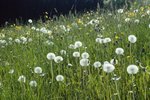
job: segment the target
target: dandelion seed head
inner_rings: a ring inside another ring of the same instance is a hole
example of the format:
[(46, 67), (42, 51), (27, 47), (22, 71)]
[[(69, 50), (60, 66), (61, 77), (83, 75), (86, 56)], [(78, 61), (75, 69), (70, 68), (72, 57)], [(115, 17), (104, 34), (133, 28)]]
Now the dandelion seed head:
[(49, 60), (53, 60), (55, 58), (55, 54), (53, 53), (48, 53), (47, 56), (48, 61)]
[(128, 75), (129, 74), (137, 74), (139, 70), (137, 66), (135, 65), (129, 65), (127, 68)]
[(25, 83), (26, 81), (26, 77), (24, 75), (20, 75), (22, 76), (19, 76), (18, 81), (21, 82)]
[(125, 21), (126, 22), (130, 22), (131, 19), (130, 18), (126, 18)]
[(56, 56), (54, 59), (55, 62), (58, 63), (62, 62), (63, 60), (64, 59), (60, 56)]
[(122, 13), (125, 11), (122, 9), (118, 9), (117, 12), (121, 14)]
[(112, 59), (111, 58), (110, 63), (114, 65), (117, 64), (118, 64), (118, 60), (116, 59)]
[(105, 73), (110, 73), (114, 71), (115, 68), (114, 65), (110, 64), (104, 64), (103, 67), (103, 71), (107, 72)]
[(73, 57), (80, 57), (80, 52), (73, 52)]
[(32, 21), (33, 23), (32, 19), (28, 19), (28, 21), (31, 25)]
[(81, 56), (83, 58), (87, 58), (85, 59), (89, 58), (89, 54), (86, 52), (82, 53)]
[(98, 61), (95, 61), (97, 62), (93, 62), (95, 63), (93, 64), (95, 68), (99, 68), (101, 65), (102, 64)]
[(122, 48), (116, 48), (115, 53), (118, 55), (123, 55), (124, 53), (124, 49)]
[(32, 87), (37, 87), (37, 82), (34, 80), (33, 80), (29, 82), (29, 85)]
[(40, 74), (42, 73), (42, 68), (40, 67), (35, 67), (34, 70), (35, 73)]
[(64, 81), (64, 76), (62, 75), (57, 75), (56, 78), (57, 81)]
[(136, 36), (134, 35), (129, 35), (128, 37), (128, 41), (131, 43), (135, 43), (137, 40)]
[(80, 60), (80, 65), (83, 66), (89, 66), (89, 59), (84, 58)]
[(13, 74), (14, 73), (14, 69), (11, 69), (9, 72), (9, 74)]
[(62, 55), (66, 55), (67, 54), (66, 50), (61, 50), (60, 53)]
[(21, 43), (21, 41), (22, 40), (18, 39), (13, 40), (17, 43)]
[(79, 48), (82, 47), (82, 42), (80, 41), (76, 41), (74, 45), (75, 45), (75, 48)]

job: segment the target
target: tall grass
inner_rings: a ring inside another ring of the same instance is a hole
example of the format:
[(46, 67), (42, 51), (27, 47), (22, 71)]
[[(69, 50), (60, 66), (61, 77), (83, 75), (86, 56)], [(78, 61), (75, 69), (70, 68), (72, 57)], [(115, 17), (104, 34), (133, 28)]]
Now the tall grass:
[[(48, 20), (44, 23), (40, 22), (42, 21), (29, 23), (28, 25), (13, 25), (0, 29), (0, 98), (2, 100), (72, 100), (70, 99), (77, 100), (146, 100), (150, 99), (150, 82), (149, 78), (150, 64), (150, 33), (149, 35), (150, 27), (149, 25), (150, 19), (148, 11), (150, 11), (150, 7), (148, 6), (138, 8), (134, 8), (128, 11), (124, 11), (123, 13), (110, 13), (88, 12), (82, 15), (71, 15), (71, 14), (67, 17), (61, 16), (56, 20)], [(104, 61), (110, 62), (111, 59), (115, 59), (119, 62), (116, 64), (114, 64), (115, 68), (114, 72), (108, 73), (103, 71), (103, 67), (96, 68), (92, 65), (96, 61), (100, 61), (103, 66)], [(83, 67), (79, 63), (82, 57), (76, 58), (71, 54), (76, 51), (81, 53), (85, 52), (89, 53), (90, 57), (88, 58), (90, 62), (89, 66)], [(55, 53), (55, 55), (63, 57), (63, 62), (57, 63), (53, 60), (48, 60), (46, 56), (50, 52)], [(127, 74), (127, 67), (132, 64), (138, 65), (139, 70), (138, 74), (133, 75)], [(137, 42), (130, 45), (128, 38), (131, 34), (137, 36)], [(109, 38), (112, 40), (107, 43), (96, 42), (96, 38)], [(77, 41), (82, 41), (82, 47), (78, 48), (72, 48), (72, 50), (70, 45), (75, 43)], [(114, 50), (119, 47), (124, 48), (124, 55), (117, 55)], [(34, 68), (38, 66), (41, 67), (43, 73), (38, 74), (34, 72)], [(57, 81), (55, 76), (59, 75), (63, 75), (64, 79), (63, 81)], [(21, 81), (18, 81), (19, 76), (24, 75), (26, 79), (25, 83)], [(37, 81), (37, 86), (32, 86), (28, 83), (33, 80)], [(130, 21), (125, 21), (126, 18), (130, 18)], [(59, 51), (65, 50), (66, 54)], [(134, 22), (137, 18), (140, 22)]]

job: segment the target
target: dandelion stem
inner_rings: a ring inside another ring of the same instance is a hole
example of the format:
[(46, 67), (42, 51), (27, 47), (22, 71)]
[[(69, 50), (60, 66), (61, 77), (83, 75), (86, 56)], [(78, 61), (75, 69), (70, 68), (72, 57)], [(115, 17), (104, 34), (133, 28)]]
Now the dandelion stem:
[(135, 100), (134, 93), (134, 77), (132, 73), (132, 86), (133, 96), (132, 94), (133, 98), (132, 96), (133, 99), (131, 100)]
[(132, 48), (131, 43), (130, 44), (130, 64), (132, 61), (132, 50), (131, 52)]
[[(147, 93), (146, 92), (147, 88), (145, 83), (144, 87), (145, 93), (144, 94), (145, 100), (147, 100), (146, 97)], [(143, 76), (143, 81), (147, 83), (145, 76), (146, 74), (145, 72)]]
[(118, 88), (117, 81), (115, 79), (116, 92), (117, 90), (118, 96), (118, 100), (121, 100), (120, 94)]
[(52, 60), (51, 63), (51, 72), (52, 82), (53, 84), (53, 77), (54, 79), (53, 70)]

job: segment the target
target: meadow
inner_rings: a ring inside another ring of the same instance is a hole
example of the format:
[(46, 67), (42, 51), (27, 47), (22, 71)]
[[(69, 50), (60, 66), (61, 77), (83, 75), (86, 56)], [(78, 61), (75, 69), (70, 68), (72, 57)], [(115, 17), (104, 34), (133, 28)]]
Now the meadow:
[(30, 18), (27, 25), (18, 24), (14, 24), (0, 28), (0, 99), (3, 100), (150, 100), (150, 24), (150, 6), (137, 7), (133, 7), (129, 10), (119, 9), (112, 13), (108, 11), (103, 13), (102, 11), (90, 12), (75, 15), (71, 14), (67, 16), (60, 16), (54, 20), (49, 18), (45, 15), (48, 21), (44, 22), (40, 20), (36, 22)]

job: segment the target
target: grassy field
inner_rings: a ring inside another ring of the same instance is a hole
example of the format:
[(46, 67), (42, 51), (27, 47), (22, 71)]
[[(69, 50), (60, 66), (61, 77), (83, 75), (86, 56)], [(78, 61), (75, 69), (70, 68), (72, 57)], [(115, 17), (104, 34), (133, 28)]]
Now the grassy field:
[(40, 21), (36, 22), (29, 20), (28, 25), (11, 25), (0, 29), (0, 99), (3, 100), (150, 100), (150, 29), (150, 6), (143, 6), (145, 7), (133, 8), (127, 11), (122, 9), (118, 10), (114, 13), (107, 12), (103, 13), (95, 12), (89, 12), (79, 15), (73, 15), (71, 14), (67, 17), (61, 16), (55, 20), (48, 20), (44, 23)]

